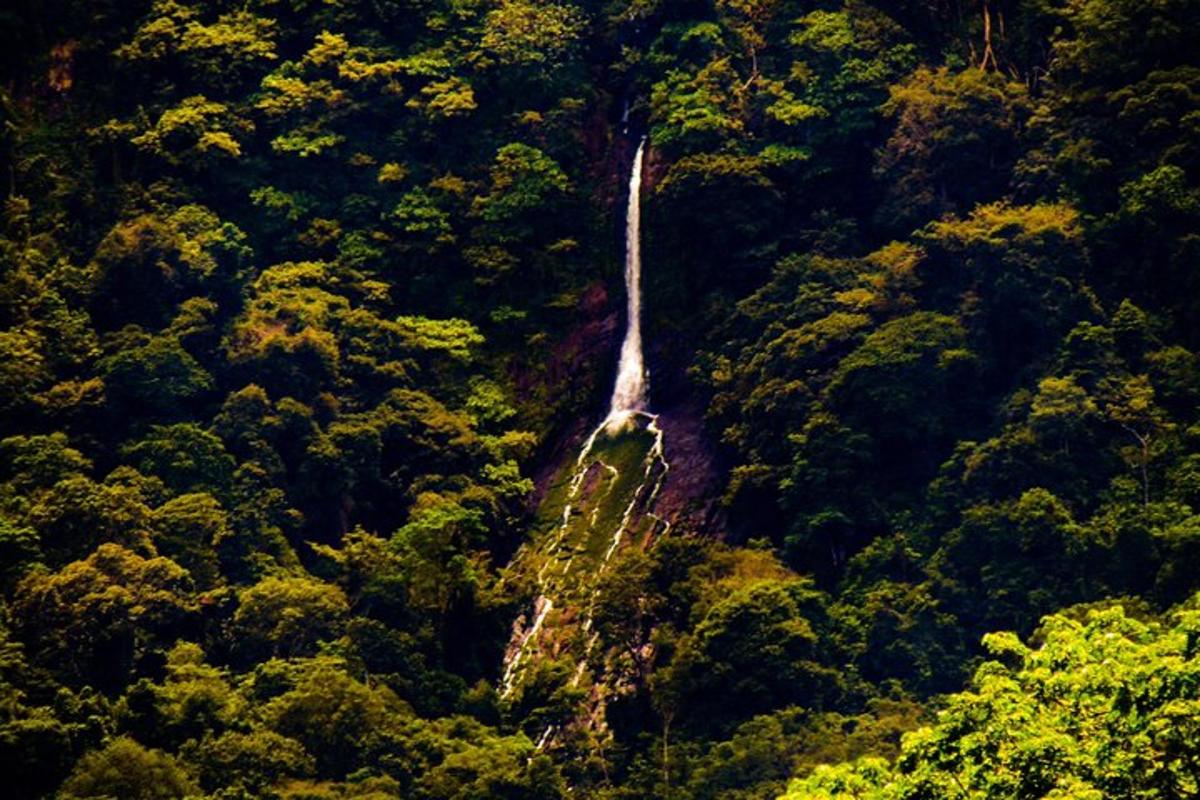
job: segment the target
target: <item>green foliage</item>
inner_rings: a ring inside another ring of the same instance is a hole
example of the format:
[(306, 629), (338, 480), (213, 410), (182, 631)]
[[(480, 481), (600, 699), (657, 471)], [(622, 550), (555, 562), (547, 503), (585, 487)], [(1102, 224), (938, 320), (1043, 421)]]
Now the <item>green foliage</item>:
[(525, 800), (555, 800), (568, 796), (565, 784), (550, 758), (535, 751), (531, 742), (523, 736), (505, 737), (492, 736), (466, 739), (445, 755), (444, 759), (419, 780), (416, 797), (425, 798), (445, 798), (449, 800), (465, 800), (476, 797), (510, 797)]
[[(1031, 0), (780, 3), (775, 0), (580, 2), (59, 1), (0, 9), (0, 162), (6, 166), (0, 224), (0, 757), (13, 797), (409, 798), (729, 798), (814, 797), (1186, 797), (1196, 793), (1190, 616), (1160, 616), (1200, 589), (1200, 361), (1197, 7), (1179, 0)], [(645, 434), (597, 444), (617, 473), (593, 474), (569, 511), (556, 472), (604, 400), (621, 304), (619, 238), (629, 156), (643, 134), (643, 333), (669, 464), (656, 518), (633, 516), (617, 550), (607, 550), (645, 464)], [(513, 622), (549, 581), (567, 584), (516, 687), (502, 681)], [(562, 559), (523, 545), (566, 523)]]
[(334, 660), (318, 659), (314, 661), (297, 663), (286, 690), (263, 705), (261, 713), (265, 725), (280, 734), (296, 739), (314, 756), (318, 775), (329, 778), (340, 777), (370, 763), (371, 750), (381, 745), (403, 725), (409, 715), (405, 706), (389, 689), (369, 687), (346, 674)]
[(141, 487), (111, 482), (97, 483), (83, 475), (70, 475), (32, 498), (32, 502), (22, 516), (37, 532), (44, 552), (57, 564), (84, 556), (100, 543), (114, 542), (141, 552), (149, 551), (149, 531), (150, 509)]
[(232, 620), (235, 637), (239, 647), (249, 654), (249, 660), (256, 661), (266, 657), (311, 655), (321, 640), (334, 638), (338, 635), (348, 608), (345, 595), (336, 587), (306, 577), (270, 577), (239, 593), (237, 610)]
[(294, 779), (311, 777), (314, 769), (313, 759), (298, 742), (269, 730), (258, 729), (248, 733), (229, 731), (196, 744), (187, 751), (188, 760), (197, 765), (201, 786), (211, 792), (227, 789), (241, 790), (253, 796)]
[(82, 759), (64, 785), (62, 796), (69, 798), (122, 797), (134, 800), (165, 800), (193, 796), (197, 790), (195, 783), (175, 759), (160, 750), (148, 749), (130, 738), (116, 738), (103, 749), (87, 755)]
[(187, 630), (197, 610), (187, 571), (164, 557), (144, 558), (118, 545), (105, 543), (86, 559), (70, 563), (57, 573), (28, 575), (17, 589), (18, 599), (14, 607), (21, 628), (29, 632), (32, 651), (40, 662), (55, 664), (59, 674), (76, 685), (91, 684), (110, 689), (123, 686), (131, 671), (158, 646)]
[(255, 15), (244, 9), (212, 16), (204, 13), (205, 7), (175, 0), (157, 0), (130, 40), (117, 49), (116, 54), (121, 60), (140, 66), (178, 64), (185, 72), (189, 81), (225, 90), (261, 71), (262, 63), (277, 59), (274, 37), (277, 25), (272, 19)]
[(234, 468), (234, 461), (226, 452), (218, 437), (201, 429), (193, 423), (182, 423), (169, 426), (153, 426), (147, 437), (124, 448), (124, 456), (135, 464), (142, 474), (161, 479), (167, 487), (179, 493), (195, 490), (207, 491), (222, 494), (228, 491)]
[(686, 724), (702, 728), (715, 725), (723, 718), (722, 709), (735, 709), (739, 716), (765, 711), (774, 706), (796, 704), (818, 709), (837, 698), (837, 674), (819, 663), (824, 610), (821, 596), (801, 582), (781, 583), (767, 580), (750, 582), (714, 604), (697, 623), (690, 635), (677, 642), (675, 657), (667, 671), (660, 673), (661, 691)]
[(218, 500), (208, 493), (186, 493), (173, 498), (154, 510), (151, 520), (156, 550), (186, 568), (199, 587), (210, 588), (220, 582), (218, 549), (230, 533), (230, 517)]
[(1132, 619), (1119, 607), (1087, 612), (1084, 619), (1058, 614), (1045, 619), (1033, 648), (1009, 633), (991, 634), (984, 643), (993, 659), (977, 669), (970, 691), (950, 696), (934, 725), (906, 735), (894, 769), (878, 758), (816, 769), (810, 777), (792, 784), (784, 798), (915, 798), (947, 794), (1092, 798), (1128, 796), (1151, 793), (1182, 798), (1197, 791), (1193, 765), (1197, 750), (1194, 699), (1189, 689), (1198, 664), (1193, 645), (1195, 612), (1181, 610), (1169, 625)]
[[(874, 432), (878, 438), (905, 446), (944, 436), (944, 423), (936, 416), (951, 403), (950, 390), (968, 378), (971, 354), (965, 347), (965, 333), (954, 319), (926, 312), (920, 312), (888, 322), (867, 336), (859, 347), (842, 359), (832, 376), (827, 390), (830, 402), (857, 426)], [(911, 387), (912, 394), (896, 392), (896, 386)]]
[(564, 64), (576, 47), (584, 26), (584, 18), (575, 6), (556, 4), (537, 4), (515, 0), (506, 0), (486, 14), (479, 42), (480, 66), (486, 66), (492, 61), (501, 66), (535, 67), (540, 75), (551, 75)]
[(242, 147), (238, 137), (252, 134), (253, 125), (236, 117), (226, 104), (210, 100), (201, 94), (183, 99), (178, 106), (166, 109), (148, 130), (131, 139), (131, 143), (144, 152), (159, 156), (174, 165), (208, 166), (212, 159), (235, 158), (242, 156)]
[(946, 213), (963, 213), (981, 201), (985, 202), (1004, 195), (1019, 149), (1019, 140), (1032, 105), (1022, 84), (1006, 80), (996, 73), (970, 68), (955, 73), (943, 68), (934, 72), (922, 67), (902, 83), (892, 87), (890, 99), (880, 108), (884, 114), (895, 117), (895, 128), (880, 154), (876, 169), (888, 187), (889, 198), (880, 210), (891, 229), (902, 231), (925, 220), (934, 219)]
[(487, 195), (476, 199), (472, 212), (489, 222), (517, 222), (525, 215), (545, 209), (547, 205), (569, 189), (568, 178), (558, 165), (542, 151), (524, 144), (513, 143), (499, 149), (491, 173), (490, 189)]

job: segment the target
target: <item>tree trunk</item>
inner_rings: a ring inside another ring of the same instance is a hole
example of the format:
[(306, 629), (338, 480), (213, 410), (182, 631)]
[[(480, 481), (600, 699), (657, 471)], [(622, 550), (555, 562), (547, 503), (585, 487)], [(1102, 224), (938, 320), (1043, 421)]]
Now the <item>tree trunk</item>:
[(671, 714), (664, 714), (663, 721), (662, 756), (662, 766), (664, 786), (664, 795), (669, 795), (670, 784), (669, 765), (669, 730), (671, 722)]
[(980, 71), (986, 71), (990, 65), (996, 69), (996, 60), (992, 44), (992, 22), (990, 8), (988, 0), (984, 0), (982, 8), (984, 29), (983, 32), (983, 55), (979, 65)]

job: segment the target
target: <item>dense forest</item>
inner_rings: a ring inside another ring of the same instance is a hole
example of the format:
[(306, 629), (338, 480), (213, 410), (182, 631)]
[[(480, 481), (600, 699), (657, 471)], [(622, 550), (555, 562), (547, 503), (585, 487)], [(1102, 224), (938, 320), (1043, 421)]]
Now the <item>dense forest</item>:
[[(0, 794), (15, 799), (702, 800), (1178, 799), (1200, 797), (1200, 0), (13, 0), (0, 10)], [(636, 427), (602, 426), (624, 336), (639, 319), (650, 391)], [(630, 252), (640, 246), (641, 284), (629, 284)]]

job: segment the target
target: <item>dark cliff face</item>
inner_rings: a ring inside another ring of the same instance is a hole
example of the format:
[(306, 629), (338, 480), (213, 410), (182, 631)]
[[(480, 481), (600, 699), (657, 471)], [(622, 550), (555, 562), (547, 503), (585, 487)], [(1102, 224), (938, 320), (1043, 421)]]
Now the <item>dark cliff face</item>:
[(655, 506), (655, 513), (671, 521), (672, 527), (679, 533), (721, 538), (726, 536), (726, 517), (720, 501), (723, 476), (718, 466), (717, 455), (709, 438), (704, 421), (704, 404), (693, 397), (667, 406), (659, 411), (659, 424), (664, 432), (664, 454), (670, 468)]

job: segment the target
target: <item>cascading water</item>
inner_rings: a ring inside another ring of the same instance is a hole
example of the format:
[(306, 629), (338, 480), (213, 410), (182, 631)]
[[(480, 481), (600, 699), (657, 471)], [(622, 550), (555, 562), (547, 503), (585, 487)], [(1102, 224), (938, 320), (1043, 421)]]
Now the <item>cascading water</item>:
[[(622, 544), (632, 534), (642, 534), (644, 543), (670, 526), (652, 510), (669, 468), (664, 456), (663, 435), (657, 416), (647, 411), (647, 375), (642, 352), (640, 218), (643, 159), (647, 140), (641, 139), (631, 167), (626, 214), (625, 280), (627, 296), (627, 319), (608, 414), (585, 441), (568, 479), (559, 484), (561, 514), (555, 502), (544, 503), (543, 510), (549, 514), (544, 536), (534, 538), (517, 557), (520, 562), (536, 565), (534, 573), (538, 594), (531, 608), (515, 622), (502, 673), (501, 696), (508, 697), (521, 682), (523, 672), (537, 652), (557, 652), (568, 647), (579, 660), (571, 685), (577, 686), (586, 673), (593, 677), (593, 708), (579, 717), (590, 727), (604, 727), (605, 685), (611, 691), (621, 678), (603, 674), (604, 668), (592, 664), (599, 635), (593, 628), (593, 611), (599, 597), (596, 582)], [(538, 750), (556, 740), (557, 725), (549, 725), (538, 738)]]
[(627, 299), (627, 326), (620, 353), (616, 378), (607, 421), (611, 427), (620, 425), (634, 412), (645, 412), (647, 383), (642, 350), (641, 323), (641, 263), (640, 240), (640, 205), (643, 157), (646, 141), (643, 137), (636, 152), (630, 174), (626, 218), (625, 280)]

